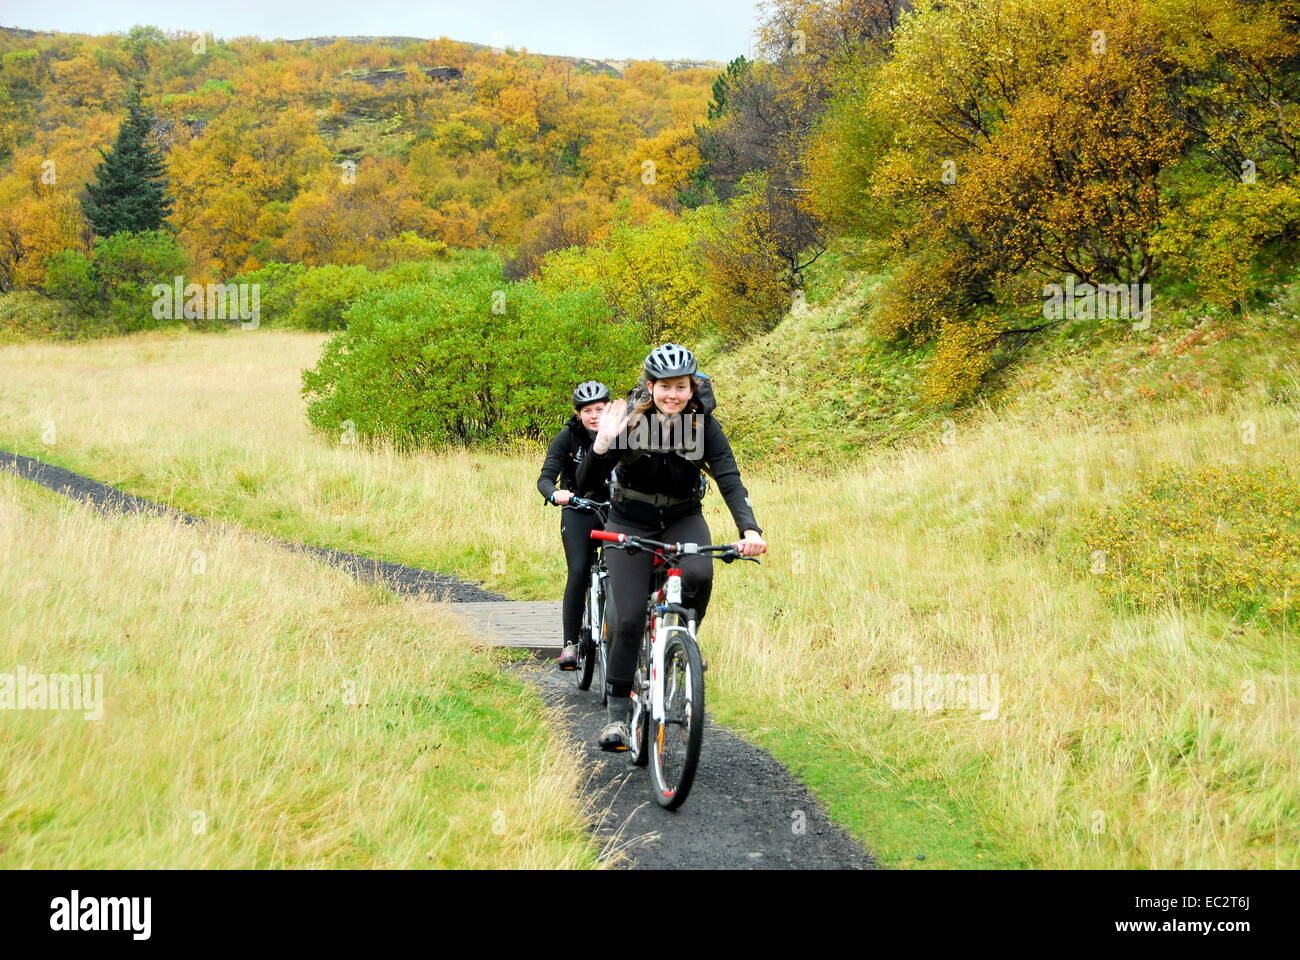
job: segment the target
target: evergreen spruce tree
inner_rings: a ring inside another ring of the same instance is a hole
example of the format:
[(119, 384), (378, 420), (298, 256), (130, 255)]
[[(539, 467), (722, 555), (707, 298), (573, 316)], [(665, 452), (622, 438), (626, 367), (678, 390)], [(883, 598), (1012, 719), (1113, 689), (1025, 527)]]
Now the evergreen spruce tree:
[(140, 83), (132, 85), (127, 98), (128, 114), (121, 127), (115, 144), (110, 153), (100, 152), (104, 158), (95, 171), (96, 183), (87, 184), (88, 199), (83, 200), (83, 210), (96, 235), (108, 236), (121, 231), (139, 232), (171, 227), (164, 219), (171, 213), (171, 198), (166, 195), (167, 183), (163, 159), (157, 146), (147, 138), (154, 120), (143, 107)]
[(742, 54), (729, 63), (724, 73), (718, 75), (712, 87), (713, 100), (708, 104), (707, 113), (707, 119), (711, 121), (720, 119), (725, 115), (730, 92), (741, 79), (751, 65)]

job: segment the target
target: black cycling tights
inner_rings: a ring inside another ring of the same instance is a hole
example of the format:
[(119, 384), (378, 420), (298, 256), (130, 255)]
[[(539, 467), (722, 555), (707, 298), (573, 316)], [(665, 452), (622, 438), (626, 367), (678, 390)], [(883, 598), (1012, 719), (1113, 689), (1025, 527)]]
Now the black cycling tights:
[(594, 559), (597, 543), (590, 538), (590, 531), (601, 528), (599, 518), (594, 512), (588, 510), (562, 509), (561, 514), (561, 535), (565, 552), (568, 572), (562, 608), (563, 640), (565, 644), (577, 641), (581, 623), (583, 604), (590, 573), (590, 566)]
[[(609, 572), (606, 616), (612, 640), (608, 658), (607, 695), (624, 697), (629, 695), (639, 647), (646, 624), (647, 601), (650, 589), (653, 555), (647, 552), (631, 554), (621, 549), (606, 549), (605, 556)], [(701, 512), (696, 512), (674, 521), (665, 527), (645, 527), (632, 523), (615, 513), (605, 528), (612, 532), (632, 534), (666, 542), (711, 543), (711, 533)], [(704, 618), (712, 588), (712, 559), (702, 556), (683, 558), (683, 606), (695, 609), (697, 626)]]

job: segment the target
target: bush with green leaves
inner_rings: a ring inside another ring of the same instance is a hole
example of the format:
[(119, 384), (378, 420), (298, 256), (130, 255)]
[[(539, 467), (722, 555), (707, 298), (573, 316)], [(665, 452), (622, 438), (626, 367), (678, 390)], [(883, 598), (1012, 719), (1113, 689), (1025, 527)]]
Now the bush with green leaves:
[(43, 289), (48, 297), (62, 302), (79, 313), (88, 316), (92, 313), (100, 299), (100, 287), (98, 274), (94, 263), (81, 251), (68, 249), (59, 251), (48, 259)]
[(161, 284), (172, 290), (177, 276), (185, 277), (189, 260), (171, 233), (161, 231), (123, 232), (96, 238), (92, 256), (70, 249), (58, 251), (48, 259), (43, 292), (55, 306), (47, 313), (59, 322), (45, 330), (45, 335), (71, 336), (129, 332), (162, 326), (179, 321), (180, 317), (168, 319), (154, 316), (155, 286)]
[(365, 267), (357, 265), (343, 266), (333, 264), (308, 269), (297, 279), (293, 293), (293, 303), (286, 319), (290, 325), (312, 330), (335, 330), (344, 327), (344, 311), (356, 300), (380, 285), (380, 278)]
[(371, 265), (382, 267), (408, 262), (439, 261), (447, 259), (449, 251), (447, 245), (439, 240), (422, 237), (414, 231), (407, 230), (395, 237), (391, 237), (382, 242), (371, 261)]
[(155, 318), (153, 309), (155, 301), (153, 289), (156, 284), (173, 285), (175, 276), (184, 277), (189, 265), (185, 253), (171, 233), (160, 230), (135, 233), (123, 232), (95, 239), (94, 260), (100, 288), (107, 310), (107, 318), (113, 328), (121, 332), (130, 332), (165, 325), (175, 321)]
[(327, 342), (316, 367), (303, 373), (303, 389), (311, 425), (336, 437), (353, 430), (359, 439), (383, 439), (404, 447), (475, 443), (548, 436), (570, 412), (570, 391), (578, 381), (600, 379), (615, 387), (633, 377), (647, 347), (632, 325), (612, 322), (603, 296), (591, 289), (544, 293), (531, 283), (505, 283), (499, 261), (483, 260), (444, 275), (437, 282), (413, 283), (370, 292), (346, 311), (347, 329)]
[(83, 315), (73, 309), (64, 301), (52, 299), (33, 290), (20, 290), (0, 294), (0, 342), (19, 342), (32, 339), (53, 338), (72, 338), (84, 334), (86, 321)]
[(257, 269), (240, 274), (232, 278), (231, 283), (238, 284), (245, 283), (258, 285), (259, 309), (259, 324), (270, 325), (287, 323), (297, 303), (297, 283), (308, 272), (308, 268), (296, 263), (269, 262)]

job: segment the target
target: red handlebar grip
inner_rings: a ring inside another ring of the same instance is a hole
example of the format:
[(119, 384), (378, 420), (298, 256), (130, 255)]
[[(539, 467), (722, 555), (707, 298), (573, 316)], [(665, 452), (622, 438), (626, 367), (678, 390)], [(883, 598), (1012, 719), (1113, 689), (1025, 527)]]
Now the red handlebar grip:
[(591, 538), (594, 539), (612, 542), (623, 542), (626, 536), (625, 534), (609, 532), (602, 530), (592, 530), (590, 533)]

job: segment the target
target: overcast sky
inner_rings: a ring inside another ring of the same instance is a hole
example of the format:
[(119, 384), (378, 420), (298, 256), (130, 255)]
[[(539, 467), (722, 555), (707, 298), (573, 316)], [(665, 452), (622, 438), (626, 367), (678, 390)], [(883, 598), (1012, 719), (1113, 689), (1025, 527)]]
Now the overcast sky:
[(0, 0), (0, 26), (88, 33), (124, 31), (136, 24), (151, 24), (165, 30), (203, 30), (221, 38), (250, 35), (288, 39), (332, 35), (390, 35), (432, 38), (443, 36), (456, 40), (522, 48), (539, 53), (617, 59), (699, 59), (727, 61), (749, 50), (751, 32), (757, 20), (756, 0), (422, 0), (123, 0), (58, 0), (42, 3)]

